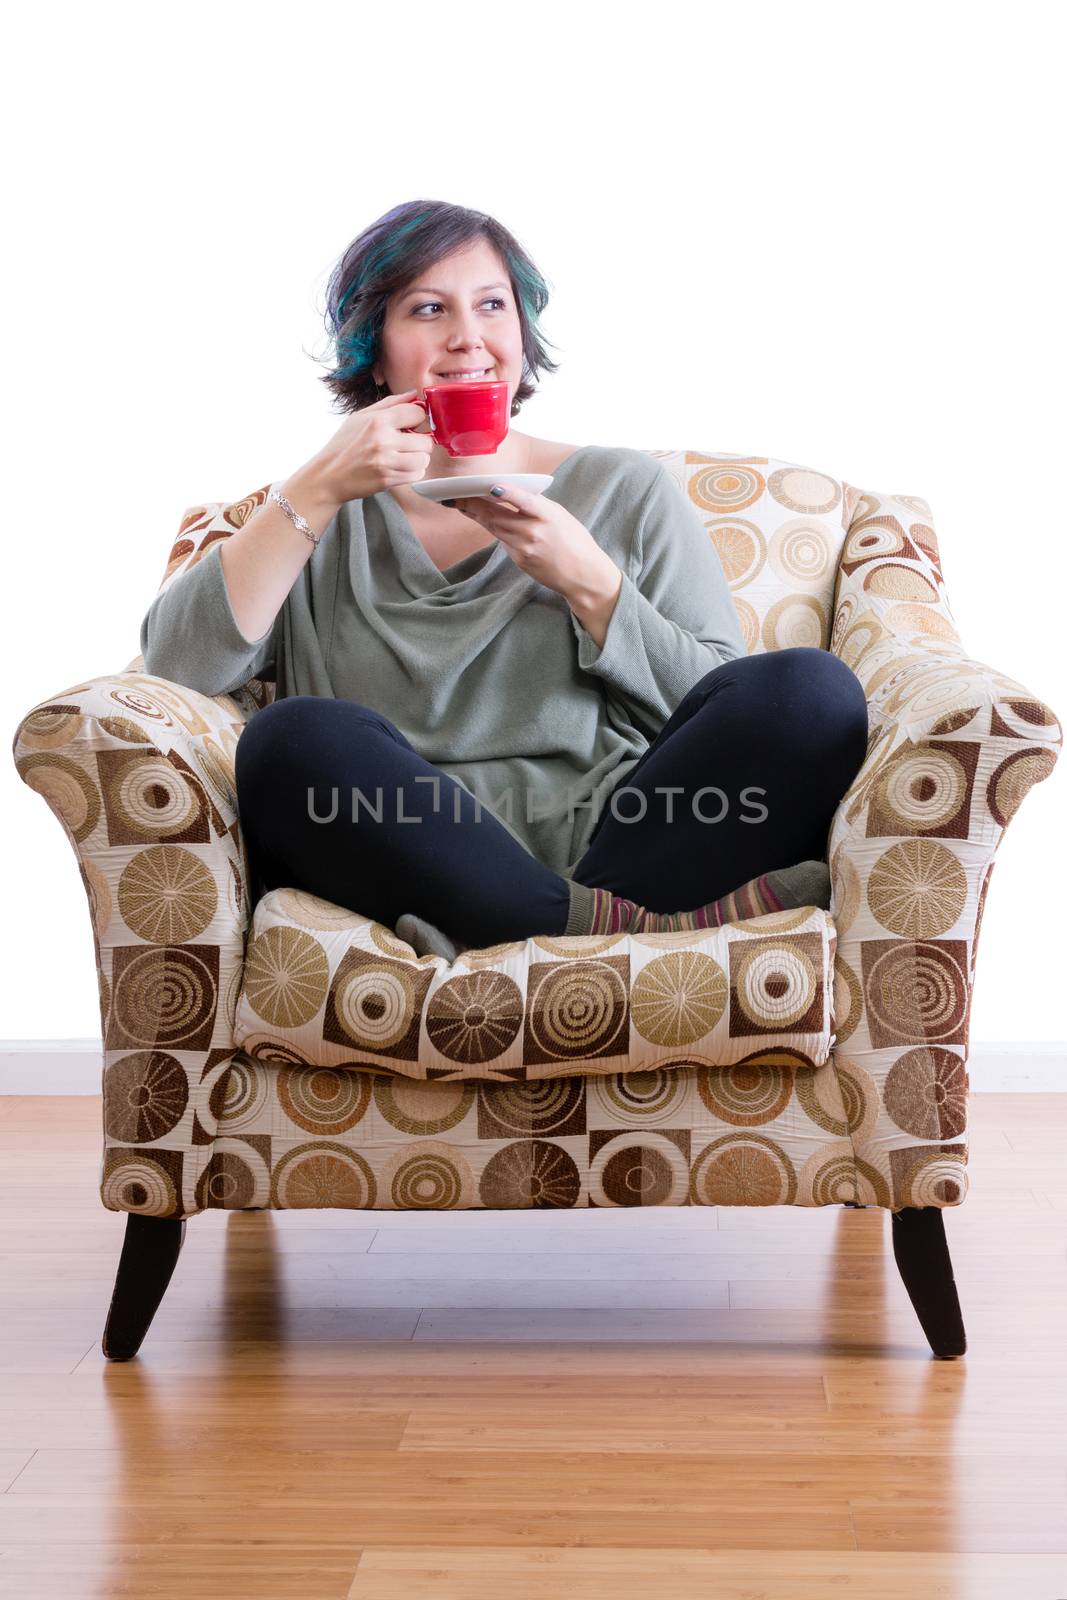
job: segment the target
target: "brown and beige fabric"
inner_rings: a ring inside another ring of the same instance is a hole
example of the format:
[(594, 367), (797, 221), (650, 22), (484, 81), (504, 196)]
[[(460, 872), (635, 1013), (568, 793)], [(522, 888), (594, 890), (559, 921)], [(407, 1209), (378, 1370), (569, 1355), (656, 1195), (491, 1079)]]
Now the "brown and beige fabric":
[[(214, 699), (143, 673), (141, 660), (50, 695), (19, 722), (12, 751), (21, 778), (43, 796), (69, 836), (89, 901), (98, 967), (103, 1047), (102, 1203), (112, 1210), (176, 1220), (215, 1206), (396, 1208), (870, 1204), (891, 1209), (956, 1207), (967, 1193), (968, 1034), (977, 945), (997, 844), (1031, 785), (1049, 776), (1063, 737), (1055, 715), (1019, 682), (967, 657), (951, 615), (929, 506), (918, 497), (865, 492), (822, 472), (766, 458), (651, 451), (703, 516), (720, 556), (750, 652), (810, 644), (837, 652), (863, 681), (870, 706), (870, 751), (829, 832), (832, 909), (804, 908), (704, 932), (529, 940), (444, 958), (419, 956), (389, 928), (291, 886), (250, 905), (248, 862), (236, 808), (233, 753), (245, 722), (274, 697), (274, 684), (254, 681)], [(268, 484), (239, 501), (193, 506), (184, 516), (162, 580), (169, 584), (265, 501)]]

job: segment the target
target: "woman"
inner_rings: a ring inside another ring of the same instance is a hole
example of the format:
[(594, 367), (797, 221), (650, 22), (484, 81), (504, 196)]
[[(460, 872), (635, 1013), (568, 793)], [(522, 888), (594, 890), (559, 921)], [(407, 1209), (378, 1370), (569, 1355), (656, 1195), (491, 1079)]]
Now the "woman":
[[(825, 844), (831, 818), (866, 754), (867, 708), (858, 679), (842, 661), (820, 648), (791, 648), (748, 657), (718, 557), (700, 519), (655, 459), (636, 449), (562, 444), (511, 430), (494, 455), (455, 459), (432, 440), (415, 397), (429, 385), (476, 376), (509, 383), (516, 417), (540, 369), (555, 370), (536, 330), (548, 293), (535, 265), (495, 218), (446, 203), (415, 201), (389, 212), (348, 246), (329, 282), (328, 311), (339, 362), (324, 380), (349, 414), (337, 434), (231, 537), (221, 540), (154, 600), (140, 631), (146, 669), (216, 695), (256, 675), (277, 681), (278, 697), (249, 721), (235, 752), (239, 813), (260, 889), (295, 885), (394, 927), (419, 950), (444, 953), (536, 935), (698, 928), (787, 906), (830, 903)], [(498, 473), (495, 497), (429, 502), (410, 487), (423, 478)], [(516, 472), (552, 472), (550, 488), (534, 495), (506, 482)]]

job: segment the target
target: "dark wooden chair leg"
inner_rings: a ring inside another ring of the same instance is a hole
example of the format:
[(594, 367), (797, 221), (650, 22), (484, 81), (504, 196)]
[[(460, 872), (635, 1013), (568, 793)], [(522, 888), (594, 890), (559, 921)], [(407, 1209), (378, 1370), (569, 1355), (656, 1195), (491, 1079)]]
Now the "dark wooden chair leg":
[(899, 1271), (920, 1323), (934, 1354), (940, 1359), (955, 1359), (966, 1351), (966, 1338), (945, 1230), (942, 1209), (937, 1207), (905, 1208), (892, 1214), (893, 1250)]
[(127, 1214), (126, 1229), (112, 1296), (101, 1344), (102, 1351), (109, 1360), (128, 1360), (137, 1353), (167, 1288), (185, 1237), (186, 1219), (162, 1218), (132, 1212)]

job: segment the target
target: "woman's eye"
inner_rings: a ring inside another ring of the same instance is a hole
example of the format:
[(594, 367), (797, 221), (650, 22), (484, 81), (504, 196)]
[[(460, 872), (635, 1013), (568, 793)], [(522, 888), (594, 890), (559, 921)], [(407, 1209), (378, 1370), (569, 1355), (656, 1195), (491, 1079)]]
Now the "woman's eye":
[[(429, 302), (420, 304), (413, 308), (413, 313), (417, 313), (429, 308), (441, 306), (441, 302)], [(504, 307), (507, 303), (499, 297), (494, 297), (482, 303)]]

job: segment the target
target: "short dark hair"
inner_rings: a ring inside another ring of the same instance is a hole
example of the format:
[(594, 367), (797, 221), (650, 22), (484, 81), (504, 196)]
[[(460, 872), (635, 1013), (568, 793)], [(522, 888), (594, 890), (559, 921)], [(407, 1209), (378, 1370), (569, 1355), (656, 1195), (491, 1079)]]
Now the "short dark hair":
[(522, 329), (523, 373), (512, 398), (511, 415), (517, 414), (523, 402), (537, 392), (535, 380), (541, 371), (556, 372), (559, 364), (549, 358), (537, 321), (549, 298), (547, 283), (531, 259), (504, 225), (485, 213), (440, 201), (414, 200), (391, 209), (364, 230), (348, 245), (331, 273), (327, 289), (326, 328), (336, 349), (337, 365), (320, 379), (333, 393), (342, 411), (353, 412), (380, 399), (371, 368), (379, 356), (388, 300), (443, 258), (478, 237), (486, 238), (507, 267)]

